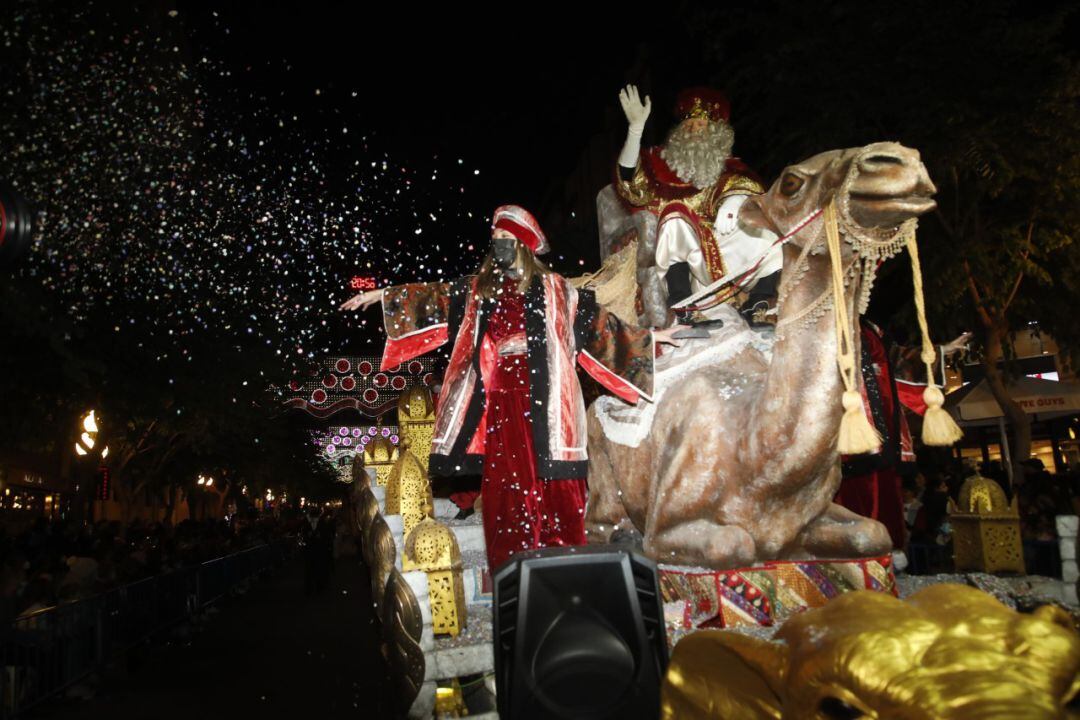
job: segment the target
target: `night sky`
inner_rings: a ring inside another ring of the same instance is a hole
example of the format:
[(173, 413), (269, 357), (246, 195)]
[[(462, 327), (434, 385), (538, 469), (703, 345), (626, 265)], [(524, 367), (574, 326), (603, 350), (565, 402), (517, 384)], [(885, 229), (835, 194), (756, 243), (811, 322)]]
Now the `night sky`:
[[(455, 11), (380, 10), (289, 4), (147, 4), (136, 9), (100, 3), (66, 11), (63, 3), (26, 3), (4, 29), (7, 85), (17, 104), (0, 125), (10, 181), (39, 209), (38, 246), (19, 272), (42, 278), (78, 322), (101, 316), (101, 309), (123, 316), (114, 332), (145, 326), (161, 360), (186, 349), (178, 339), (209, 330), (239, 347), (262, 338), (296, 369), (329, 351), (377, 351), (381, 332), (372, 313), (345, 318), (336, 312), (352, 275), (372, 275), (381, 284), (452, 277), (473, 271), (487, 246), (487, 219), (495, 205), (514, 201), (535, 211), (554, 241), (549, 263), (567, 275), (593, 270), (600, 264), (592, 205), (609, 172), (626, 128), (615, 96), (628, 78), (649, 85), (655, 73), (680, 61), (635, 17), (568, 20), (554, 11), (541, 18), (494, 16), (467, 22)], [(672, 83), (660, 93), (647, 141), (659, 141), (677, 85)]]
[[(891, 16), (890, 24), (917, 31), (922, 20), (895, 9), (792, 10), (774, 2), (760, 8), (712, 8), (678, 2), (654, 17), (620, 6), (586, 13), (579, 4), (465, 15), (462, 10), (307, 3), (172, 3), (67, 5), (15, 1), (15, 17), (4, 25), (5, 81), (13, 105), (0, 123), (0, 147), (9, 162), (3, 173), (41, 210), (38, 247), (19, 272), (41, 278), (77, 321), (109, 311), (122, 317), (114, 332), (144, 324), (160, 357), (185, 350), (179, 339), (209, 329), (238, 348), (254, 342), (274, 349), (293, 366), (330, 351), (375, 351), (382, 342), (374, 313), (345, 318), (335, 312), (353, 275), (372, 275), (380, 284), (451, 277), (474, 270), (487, 246), (487, 218), (496, 205), (514, 201), (535, 211), (553, 241), (552, 266), (570, 276), (599, 265), (594, 197), (608, 180), (626, 129), (616, 94), (630, 80), (654, 96), (644, 144), (656, 144), (671, 125), (670, 103), (681, 87), (716, 82), (725, 58), (742, 57), (743, 76), (731, 79), (735, 151), (769, 182), (791, 157), (778, 157), (771, 140), (792, 155), (898, 137), (887, 117), (856, 117), (849, 134), (842, 116), (828, 138), (799, 137), (801, 106), (764, 118), (754, 113), (775, 79), (755, 75), (753, 57), (779, 52), (810, 74), (826, 27), (846, 22), (849, 39), (874, 52), (860, 87), (832, 88), (823, 61), (820, 107), (857, 107), (860, 94), (881, 92), (905, 79), (903, 63), (889, 63), (876, 36), (854, 37), (850, 29)], [(992, 76), (972, 76), (972, 83), (993, 85)], [(968, 31), (978, 15), (959, 13)], [(780, 17), (787, 35), (773, 37)]]
[(232, 3), (216, 17), (191, 5), (188, 22), (201, 30), (214, 25), (233, 28), (235, 40), (222, 48), (232, 62), (251, 66), (251, 72), (236, 79), (237, 83), (265, 89), (274, 102), (285, 108), (304, 107), (351, 117), (401, 154), (466, 153), (485, 169), (481, 190), (485, 204), (515, 201), (534, 207), (542, 206), (549, 188), (572, 172), (591, 137), (616, 125), (617, 135), (625, 128), (615, 95), (646, 51), (642, 43), (657, 44), (648, 26), (635, 16), (611, 13), (609, 17), (570, 16), (547, 8), (540, 13), (478, 14), (470, 18), (453, 8), (420, 11), (403, 3), (398, 10), (336, 6), (332, 8), (275, 2), (266, 4)]

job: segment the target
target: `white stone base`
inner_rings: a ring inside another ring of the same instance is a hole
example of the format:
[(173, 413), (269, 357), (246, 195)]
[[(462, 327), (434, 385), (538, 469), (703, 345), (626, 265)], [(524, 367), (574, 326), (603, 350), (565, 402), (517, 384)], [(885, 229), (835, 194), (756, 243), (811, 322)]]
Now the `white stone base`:
[(471, 551), (477, 551), (486, 552), (486, 544), (484, 538), (482, 525), (478, 524), (452, 524), (451, 527), (458, 541), (460, 552), (465, 553)]
[(1064, 561), (1072, 560), (1073, 561), (1077, 560), (1076, 549), (1077, 551), (1077, 542), (1076, 538), (1063, 538), (1059, 540), (1059, 547), (1061, 559)]
[(451, 500), (444, 498), (435, 498), (434, 517), (439, 520), (455, 519), (460, 509)]
[(1065, 589), (1069, 584), (1053, 579), (1046, 579), (1031, 582), (1031, 589), (1036, 594), (1058, 602), (1065, 602)]
[(467, 675), (493, 672), (494, 666), (494, 657), (491, 642), (484, 642), (483, 644), (437, 650), (431, 653), (425, 653), (426, 666), (425, 679), (446, 680)]

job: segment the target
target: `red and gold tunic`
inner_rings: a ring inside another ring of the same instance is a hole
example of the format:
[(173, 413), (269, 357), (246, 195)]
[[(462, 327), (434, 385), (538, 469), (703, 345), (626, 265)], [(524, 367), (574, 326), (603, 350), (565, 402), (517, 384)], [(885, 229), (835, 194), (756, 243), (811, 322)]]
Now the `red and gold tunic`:
[(718, 280), (726, 274), (723, 258), (713, 233), (714, 221), (722, 200), (732, 196), (764, 193), (764, 188), (754, 173), (738, 158), (728, 158), (724, 170), (712, 186), (705, 188), (699, 188), (680, 179), (661, 156), (661, 147), (643, 149), (633, 176), (630, 180), (623, 180), (616, 169), (614, 186), (621, 200), (631, 210), (647, 210), (657, 216), (661, 223), (670, 218), (684, 219), (693, 227), (699, 239), (705, 261), (713, 280)]

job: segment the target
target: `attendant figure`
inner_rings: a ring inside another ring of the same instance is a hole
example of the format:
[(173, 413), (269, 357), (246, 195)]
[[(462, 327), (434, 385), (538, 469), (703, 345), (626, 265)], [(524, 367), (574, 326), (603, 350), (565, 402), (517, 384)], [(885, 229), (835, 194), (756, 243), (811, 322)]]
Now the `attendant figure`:
[[(904, 476), (914, 477), (917, 471), (915, 454), (906, 411), (921, 416), (927, 409), (922, 395), (929, 378), (916, 383), (912, 369), (918, 356), (918, 351), (894, 344), (878, 326), (863, 317), (860, 322), (864, 406), (870, 419), (882, 438), (881, 450), (876, 453), (842, 457), (842, 482), (834, 501), (861, 515), (878, 520), (887, 527), (895, 550), (902, 551), (907, 539), (902, 485)], [(947, 358), (965, 348), (971, 334), (965, 333), (950, 342), (937, 348), (938, 358)]]
[(492, 572), (515, 552), (534, 548), (584, 544), (587, 460), (585, 407), (574, 364), (578, 364), (603, 386), (629, 403), (651, 399), (655, 342), (669, 342), (676, 328), (655, 332), (626, 325), (597, 304), (592, 292), (575, 289), (566, 279), (546, 268), (535, 256), (548, 251), (548, 241), (534, 217), (520, 206), (508, 205), (497, 208), (492, 221), (492, 247), (476, 274), (453, 281), (403, 285), (359, 294), (342, 305), (343, 311), (367, 307), (381, 300), (387, 340), (381, 366), (390, 368), (450, 341), (453, 347), (439, 397), (429, 468), (433, 475), (481, 474), (482, 513), (489, 567)]

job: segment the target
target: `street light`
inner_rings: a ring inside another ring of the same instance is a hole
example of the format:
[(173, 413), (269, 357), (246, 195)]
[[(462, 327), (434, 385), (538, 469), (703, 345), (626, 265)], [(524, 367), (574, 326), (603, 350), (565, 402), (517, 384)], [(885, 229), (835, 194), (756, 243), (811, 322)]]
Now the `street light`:
[[(75, 444), (75, 451), (78, 456), (87, 456), (94, 448), (99, 430), (94, 409), (90, 410), (82, 419), (81, 423), (83, 430), (78, 440)], [(108, 455), (108, 448), (106, 445), (101, 452), (101, 459), (105, 459)]]

